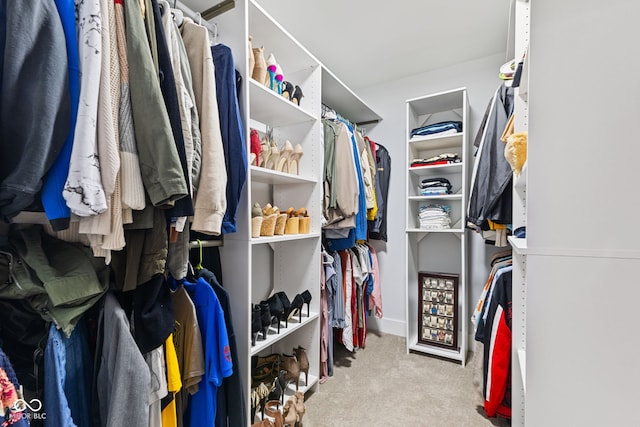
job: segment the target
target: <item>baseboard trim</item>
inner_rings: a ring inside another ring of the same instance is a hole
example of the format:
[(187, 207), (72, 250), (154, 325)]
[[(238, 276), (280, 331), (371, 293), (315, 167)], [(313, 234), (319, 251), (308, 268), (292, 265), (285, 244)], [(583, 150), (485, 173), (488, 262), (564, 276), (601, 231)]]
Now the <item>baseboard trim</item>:
[(371, 330), (376, 331), (380, 333), (390, 334), (403, 337), (406, 337), (406, 325), (405, 321), (398, 320), (394, 319), (369, 317), (368, 319), (367, 328)]

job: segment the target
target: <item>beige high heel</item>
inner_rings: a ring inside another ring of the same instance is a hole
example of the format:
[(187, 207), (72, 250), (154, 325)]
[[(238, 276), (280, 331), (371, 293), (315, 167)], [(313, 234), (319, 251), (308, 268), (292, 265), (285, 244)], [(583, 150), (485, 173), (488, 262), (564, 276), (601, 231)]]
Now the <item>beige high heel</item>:
[(285, 173), (289, 173), (290, 161), (290, 156), (293, 152), (294, 149), (291, 143), (287, 139), (279, 151), (280, 156), (276, 170)]
[(266, 62), (264, 56), (264, 47), (260, 47), (258, 48), (252, 48), (254, 57), (254, 68), (252, 72), (252, 78), (260, 83), (264, 82), (266, 76), (268, 75)]
[(276, 140), (271, 139), (270, 144), (270, 153), (269, 158), (265, 166), (267, 169), (276, 170), (277, 167), (279, 163), (280, 155), (280, 151), (275, 141)]
[(260, 232), (260, 236), (273, 236), (275, 232), (276, 223), (279, 212), (276, 213), (276, 211), (269, 202), (262, 210), (263, 219)]
[(248, 70), (247, 75), (252, 77), (255, 66), (255, 59), (253, 51), (252, 42), (252, 37), (250, 34), (248, 37)]
[(277, 214), (275, 230), (275, 235), (281, 235), (285, 234), (285, 229), (288, 216), (287, 213), (280, 213), (279, 209), (275, 208), (276, 209), (278, 213)]
[(254, 238), (259, 237), (261, 232), (261, 227), (263, 222), (263, 218), (262, 209), (259, 203), (255, 203), (252, 209), (252, 220), (251, 237)]
[(287, 217), (285, 230), (285, 234), (299, 234), (299, 219), (293, 207), (291, 207), (286, 211)]
[(299, 234), (309, 234), (310, 232), (310, 218), (306, 209), (307, 208), (300, 208), (296, 213), (299, 219)]
[(294, 396), (295, 396), (296, 401), (295, 405), (297, 414), (298, 422), (298, 427), (302, 427), (302, 421), (303, 417), (306, 412), (306, 407), (304, 403), (304, 393), (300, 391), (296, 391)]
[(291, 174), (299, 175), (299, 166), (300, 160), (303, 155), (303, 149), (300, 144), (296, 144), (291, 155), (289, 157), (289, 165), (288, 172)]

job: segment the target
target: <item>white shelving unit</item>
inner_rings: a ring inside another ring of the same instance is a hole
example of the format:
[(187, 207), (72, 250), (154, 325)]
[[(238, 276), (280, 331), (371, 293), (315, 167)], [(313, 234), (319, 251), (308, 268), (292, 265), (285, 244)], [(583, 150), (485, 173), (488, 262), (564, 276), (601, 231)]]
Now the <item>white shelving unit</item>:
[[(508, 240), (513, 249), (512, 294), (512, 355), (511, 359), (512, 373), (512, 426), (524, 426), (525, 422), (526, 374), (526, 327), (527, 305), (527, 239), (510, 236)], [(529, 82), (528, 71), (530, 60), (527, 52), (519, 87), (515, 89), (514, 106), (514, 132), (528, 132), (528, 86)], [(512, 212), (513, 229), (527, 225), (527, 177), (528, 169), (526, 163), (519, 176), (513, 176), (513, 207)], [(515, 57), (520, 59), (529, 46), (529, 28), (530, 24), (529, 1), (517, 0), (516, 5), (516, 30)]]
[[(251, 356), (276, 353), (290, 354), (297, 345), (306, 348), (309, 361), (309, 384), (299, 384), (303, 393), (318, 387), (320, 372), (320, 294), (322, 190), (322, 177), (324, 158), (320, 104), (325, 103), (355, 123), (374, 123), (381, 119), (369, 107), (277, 22), (255, 0), (237, 0), (233, 8), (211, 19), (217, 25), (218, 41), (232, 48), (236, 68), (244, 78), (240, 92), (240, 107), (245, 129), (247, 159), (250, 151), (250, 129), (255, 128), (262, 134), (269, 126), (279, 147), (287, 140), (303, 147), (304, 153), (300, 161), (299, 176), (250, 165), (237, 216), (237, 232), (225, 236), (224, 247), (221, 251), (224, 284), (230, 295), (241, 373), (245, 386), (246, 415), (249, 420), (251, 384)], [(291, 300), (306, 289), (311, 293), (310, 316), (304, 306), (301, 323), (295, 316), (286, 329), (282, 321), (279, 335), (275, 326), (270, 327), (266, 339), (259, 338), (255, 346), (251, 346), (251, 306), (265, 300), (274, 292), (284, 291)], [(310, 234), (251, 237), (251, 207), (256, 202), (263, 206), (268, 202), (284, 211), (289, 207), (306, 208), (311, 220)], [(253, 47), (264, 46), (265, 60), (272, 52), (282, 68), (285, 80), (301, 87), (303, 96), (298, 106), (248, 76), (248, 35), (253, 37)], [(206, 0), (186, 0), (179, 3), (194, 12), (204, 11), (212, 5)], [(285, 401), (293, 392), (295, 386), (291, 384), (285, 394)]]
[[(406, 292), (407, 296), (406, 321), (407, 350), (425, 353), (458, 361), (464, 366), (466, 362), (468, 325), (467, 315), (466, 256), (466, 235), (464, 226), (468, 189), (465, 163), (468, 159), (468, 107), (467, 92), (464, 88), (406, 100), (407, 129), (406, 138), (406, 249), (407, 255)], [(457, 348), (451, 349), (425, 344), (419, 341), (419, 327), (418, 274), (422, 271), (459, 275)], [(433, 230), (419, 228), (418, 213), (419, 207), (431, 204), (440, 204), (450, 206), (451, 229)], [(463, 131), (452, 135), (432, 135), (410, 139), (411, 130), (423, 125), (440, 122), (444, 120), (463, 121)], [(438, 196), (421, 196), (418, 189), (420, 181), (426, 177), (443, 177), (451, 181), (453, 194)], [(418, 158), (428, 158), (445, 153), (454, 153), (459, 155), (463, 162), (443, 165), (411, 167), (411, 160)]]

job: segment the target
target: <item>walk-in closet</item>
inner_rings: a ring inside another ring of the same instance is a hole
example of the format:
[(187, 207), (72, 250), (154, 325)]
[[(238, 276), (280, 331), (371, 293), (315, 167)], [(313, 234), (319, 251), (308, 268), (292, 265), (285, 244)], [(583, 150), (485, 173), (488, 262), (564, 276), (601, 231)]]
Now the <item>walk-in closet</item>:
[(281, 0), (0, 0), (0, 425), (20, 427), (329, 427), (388, 425), (444, 427), (636, 426), (640, 346), (634, 330), (640, 263), (634, 182), (640, 151), (628, 127), (640, 113), (640, 85), (636, 82), (639, 3), (625, 0), (604, 5), (594, 0), (413, 1), (394, 3)]

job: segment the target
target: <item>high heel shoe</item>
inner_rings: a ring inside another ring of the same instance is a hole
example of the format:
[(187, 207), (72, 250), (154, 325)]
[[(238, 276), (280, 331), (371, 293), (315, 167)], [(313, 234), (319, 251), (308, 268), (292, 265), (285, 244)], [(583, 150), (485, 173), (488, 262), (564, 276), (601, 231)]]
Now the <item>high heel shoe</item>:
[(302, 427), (302, 421), (303, 417), (306, 412), (306, 407), (304, 403), (304, 393), (300, 391), (296, 391), (294, 396), (296, 400), (295, 401), (295, 405), (297, 414), (298, 422), (298, 427)]
[(306, 208), (301, 208), (297, 211), (297, 215), (299, 219), (299, 234), (308, 234), (310, 231), (310, 218), (308, 215)]
[(258, 133), (256, 129), (251, 129), (250, 134), (250, 165), (259, 166), (259, 162), (261, 150), (261, 142)]
[(269, 158), (265, 167), (272, 170), (276, 170), (277, 166), (279, 162), (280, 155), (280, 151), (274, 139), (273, 141), (273, 138), (270, 142), (270, 154)]
[(251, 419), (254, 420), (258, 407), (261, 407), (262, 411), (262, 419), (264, 417), (265, 408), (269, 391), (268, 387), (264, 383), (260, 383), (260, 385), (252, 390), (251, 395)]
[(284, 422), (284, 427), (298, 427), (298, 417), (295, 402), (296, 404), (295, 397), (291, 397), (285, 404), (283, 408)]
[(268, 74), (265, 78), (265, 86), (269, 87), (272, 91), (276, 89), (276, 78), (275, 80), (276, 74), (277, 66), (274, 54), (272, 52), (268, 57), (266, 61), (266, 69)]
[(257, 48), (252, 48), (253, 52), (254, 60), (254, 68), (251, 77), (258, 82), (262, 84), (267, 76), (267, 65), (264, 56), (264, 47)]
[(300, 346), (292, 350), (298, 361), (300, 371), (305, 373), (305, 386), (308, 386), (308, 381), (309, 361), (306, 353), (306, 349)]
[(302, 318), (302, 307), (304, 303), (304, 300), (301, 294), (297, 294), (294, 298), (295, 299), (291, 302), (291, 306), (288, 314), (287, 315), (288, 320), (289, 320), (294, 316), (297, 314), (299, 318), (299, 323), (303, 322), (302, 321), (301, 316)]
[(259, 203), (256, 202), (253, 206), (252, 210), (251, 237), (256, 238), (260, 236), (263, 219), (262, 209)]
[(257, 336), (262, 329), (261, 314), (260, 305), (253, 305), (252, 310), (252, 326), (251, 345), (254, 346), (256, 345)]
[(268, 335), (268, 331), (272, 323), (272, 316), (268, 302), (262, 300), (259, 305), (260, 311), (261, 323), (263, 340), (266, 340)]
[(287, 295), (282, 291), (275, 293), (274, 295), (278, 297), (281, 303), (283, 308), (283, 312), (282, 317), (285, 321), (285, 327), (288, 327), (288, 314), (290, 309), (291, 303)]
[(307, 290), (305, 290), (301, 295), (305, 304), (307, 305), (307, 317), (309, 317), (309, 309), (310, 309), (309, 305), (311, 300), (312, 300), (312, 296), (310, 292)]
[(297, 84), (291, 97), (291, 101), (296, 105), (300, 105), (300, 102), (304, 95), (303, 96), (302, 89)]
[(260, 141), (260, 154), (259, 159), (258, 166), (265, 168), (268, 162), (271, 153), (268, 133), (266, 133)]
[(263, 219), (260, 232), (260, 236), (273, 236), (275, 232), (276, 221), (278, 215), (275, 211), (273, 207), (269, 203), (262, 209)]
[(300, 160), (303, 155), (303, 147), (297, 143), (289, 157), (289, 164), (288, 173), (292, 174), (299, 175), (299, 166)]
[(281, 95), (288, 100), (291, 101), (291, 95), (292, 97), (294, 91), (294, 87), (292, 83), (288, 81), (283, 81), (282, 84), (282, 91)]
[(290, 142), (287, 139), (279, 151), (280, 156), (276, 170), (280, 172), (289, 173), (290, 159), (290, 155), (294, 152), (294, 148)]
[(250, 34), (248, 37), (248, 71), (247, 76), (252, 76), (253, 75), (253, 71), (255, 67), (255, 59), (252, 46), (252, 37)]
[(276, 86), (275, 90), (280, 96), (282, 93), (282, 89), (283, 89), (282, 85), (283, 79), (284, 78), (282, 69), (280, 65), (281, 64), (276, 64), (275, 81)]
[(286, 221), (285, 234), (299, 234), (299, 219), (295, 212), (293, 207), (290, 207), (286, 212), (288, 217)]
[(273, 316), (272, 320), (277, 320), (277, 327), (278, 335), (280, 332), (281, 321), (284, 317), (285, 313), (285, 309), (281, 300), (278, 295), (273, 295), (267, 299), (267, 303), (272, 316)]
[(289, 382), (295, 382), (295, 386), (296, 392), (299, 388), (300, 369), (298, 361), (295, 355), (290, 355), (282, 354), (280, 360), (280, 369), (281, 369), (286, 371), (285, 379)]
[[(270, 392), (268, 396), (268, 401), (276, 401), (280, 402), (283, 398), (284, 393), (284, 389), (283, 385), (279, 382), (280, 373), (279, 377), (275, 379), (272, 384)], [(279, 372), (286, 375), (286, 371), (283, 370)], [(286, 382), (285, 385), (286, 387)]]
[(278, 409), (274, 409), (274, 406), (279, 406), (280, 401), (267, 401), (265, 405), (267, 410), (265, 411), (266, 415), (274, 419), (274, 423), (275, 427), (284, 427), (285, 424), (283, 415)]

